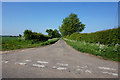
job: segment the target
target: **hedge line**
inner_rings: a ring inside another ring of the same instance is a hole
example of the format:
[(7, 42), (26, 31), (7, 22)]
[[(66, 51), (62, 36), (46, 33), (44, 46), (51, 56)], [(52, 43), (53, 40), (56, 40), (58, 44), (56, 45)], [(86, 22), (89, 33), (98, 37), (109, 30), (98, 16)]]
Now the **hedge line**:
[(67, 38), (73, 40), (83, 41), (93, 43), (107, 44), (114, 44), (112, 45), (116, 44), (120, 44), (120, 27), (112, 29), (101, 31), (100, 31), (92, 33), (74, 33), (69, 36), (68, 34), (66, 37)]
[(46, 40), (51, 39), (51, 37), (43, 34), (41, 33), (33, 32), (30, 30), (25, 30), (24, 32), (24, 36), (25, 40), (29, 40), (40, 41), (48, 41)]

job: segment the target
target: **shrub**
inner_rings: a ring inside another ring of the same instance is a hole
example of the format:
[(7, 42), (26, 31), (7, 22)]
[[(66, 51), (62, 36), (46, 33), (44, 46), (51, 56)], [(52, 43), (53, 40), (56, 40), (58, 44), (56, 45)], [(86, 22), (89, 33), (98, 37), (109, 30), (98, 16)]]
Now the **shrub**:
[(92, 33), (77, 33), (79, 32), (74, 33), (69, 36), (66, 36), (66, 38), (74, 40), (83, 41), (90, 42), (91, 43), (95, 43), (108, 44), (110, 45), (113, 44), (111, 45), (120, 44), (120, 26), (119, 28), (106, 30), (104, 31), (100, 31)]
[(46, 35), (44, 35), (41, 33), (32, 32), (31, 30), (25, 30), (24, 33), (25, 40), (29, 40), (42, 41), (46, 41), (50, 38), (52, 38)]

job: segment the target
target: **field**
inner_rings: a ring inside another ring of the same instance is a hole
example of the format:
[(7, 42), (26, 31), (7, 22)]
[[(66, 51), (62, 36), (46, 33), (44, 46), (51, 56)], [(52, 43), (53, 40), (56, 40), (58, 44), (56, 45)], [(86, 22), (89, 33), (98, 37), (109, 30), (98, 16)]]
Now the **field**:
[(98, 43), (91, 43), (83, 41), (70, 40), (65, 38), (64, 39), (67, 43), (68, 44), (77, 50), (81, 52), (92, 54), (96, 56), (100, 56), (104, 59), (107, 59), (115, 61), (119, 61), (119, 56), (118, 58), (120, 51), (120, 45), (118, 44), (114, 45), (116, 46), (111, 46), (105, 45)]
[(41, 41), (29, 40), (25, 40), (21, 38), (17, 37), (2, 37), (2, 44), (1, 43), (0, 45), (2, 45), (2, 50), (4, 51), (5, 50), (11, 50), (24, 48), (28, 48), (37, 47), (50, 44), (55, 43), (58, 39), (59, 38), (54, 38), (47, 41)]

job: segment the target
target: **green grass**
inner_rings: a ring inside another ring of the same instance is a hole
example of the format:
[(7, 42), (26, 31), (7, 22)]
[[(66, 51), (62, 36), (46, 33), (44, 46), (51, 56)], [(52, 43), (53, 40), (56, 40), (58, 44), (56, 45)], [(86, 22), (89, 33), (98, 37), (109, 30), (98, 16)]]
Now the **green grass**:
[(47, 45), (54, 43), (58, 40), (58, 38), (49, 40), (47, 41), (39, 41), (29, 40), (25, 40), (18, 37), (2, 37), (2, 44), (1, 43), (0, 45), (2, 45), (2, 48), (3, 51), (8, 50), (12, 50), (24, 48), (29, 48), (42, 46)]
[(78, 41), (72, 40), (64, 39), (67, 43), (68, 44), (77, 50), (81, 52), (86, 53), (92, 54), (96, 56), (100, 56), (104, 59), (107, 59), (115, 61), (120, 61), (118, 57), (118, 56), (120, 52), (120, 45), (112, 46), (104, 45), (97, 43), (90, 43), (82, 41)]

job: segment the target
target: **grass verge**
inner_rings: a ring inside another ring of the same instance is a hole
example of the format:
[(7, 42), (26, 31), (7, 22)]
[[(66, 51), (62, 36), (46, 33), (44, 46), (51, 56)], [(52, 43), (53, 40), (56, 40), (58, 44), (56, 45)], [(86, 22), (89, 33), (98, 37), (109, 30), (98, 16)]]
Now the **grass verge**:
[(56, 38), (50, 39), (47, 41), (40, 41), (28, 40), (24, 40), (17, 37), (3, 37), (2, 40), (2, 44), (1, 43), (0, 45), (2, 45), (2, 52), (3, 51), (8, 50), (12, 50), (26, 48), (30, 48), (42, 46), (52, 44), (59, 40), (59, 38)]
[(110, 46), (104, 45), (97, 43), (90, 43), (82, 41), (78, 41), (66, 39), (64, 37), (64, 42), (65, 40), (67, 44), (68, 44), (77, 50), (84, 53), (84, 52), (87, 53), (92, 54), (96, 56), (100, 56), (104, 59), (107, 59), (115, 61), (120, 61), (119, 57), (120, 51), (120, 45)]

